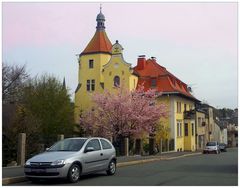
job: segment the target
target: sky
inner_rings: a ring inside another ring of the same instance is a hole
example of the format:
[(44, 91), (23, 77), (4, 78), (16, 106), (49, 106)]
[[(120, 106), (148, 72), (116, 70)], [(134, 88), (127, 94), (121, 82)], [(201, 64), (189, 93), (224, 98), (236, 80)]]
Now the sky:
[[(103, 2), (102, 11), (106, 19), (105, 25), (107, 34), (113, 45), (117, 39), (124, 49), (123, 54), (125, 60), (135, 66), (139, 55), (146, 55), (147, 58), (156, 57), (158, 63), (185, 83), (192, 87), (194, 97), (217, 108), (236, 108), (238, 104), (238, 78), (237, 19), (237, 3), (165, 3), (161, 2), (149, 3), (113, 3)], [(55, 76), (61, 80), (65, 77), (72, 99), (78, 83), (78, 70), (77, 55), (82, 52), (95, 33), (96, 27), (96, 17), (99, 12), (99, 3), (16, 3), (4, 2), (2, 6), (2, 61), (8, 64), (26, 65), (27, 69), (31, 76), (41, 75), (47, 73)]]

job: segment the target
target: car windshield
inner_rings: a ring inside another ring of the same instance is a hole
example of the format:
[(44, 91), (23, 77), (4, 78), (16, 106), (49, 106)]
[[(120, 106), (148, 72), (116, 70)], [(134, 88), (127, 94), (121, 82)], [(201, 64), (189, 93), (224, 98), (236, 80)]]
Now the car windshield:
[(225, 144), (223, 143), (218, 144), (221, 146), (225, 146)]
[(216, 142), (209, 142), (208, 141), (207, 146), (216, 146)]
[(74, 151), (78, 151), (80, 150), (87, 139), (66, 139), (62, 140), (53, 145), (48, 151)]

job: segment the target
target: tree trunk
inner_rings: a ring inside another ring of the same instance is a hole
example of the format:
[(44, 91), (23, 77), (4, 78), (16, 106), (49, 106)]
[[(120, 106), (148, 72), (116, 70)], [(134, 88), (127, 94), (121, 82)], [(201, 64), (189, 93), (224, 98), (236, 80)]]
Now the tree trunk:
[(157, 152), (156, 149), (156, 143), (155, 138), (151, 137), (149, 139), (149, 155), (153, 155)]
[(142, 151), (142, 140), (140, 139), (136, 139), (136, 153), (137, 155), (141, 155)]

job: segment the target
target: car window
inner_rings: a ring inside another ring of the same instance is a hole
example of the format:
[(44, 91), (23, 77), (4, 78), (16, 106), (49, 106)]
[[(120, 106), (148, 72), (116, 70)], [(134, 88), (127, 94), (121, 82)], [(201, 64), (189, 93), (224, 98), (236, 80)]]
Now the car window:
[(97, 150), (101, 150), (100, 144), (98, 140), (99, 139), (92, 139), (94, 140), (90, 140), (87, 145), (86, 148), (89, 147), (93, 147), (95, 151)]
[(216, 146), (217, 145), (216, 142), (209, 142), (208, 141), (207, 146)]
[(82, 147), (86, 140), (87, 139), (66, 139), (62, 140), (53, 145), (48, 151), (48, 152), (53, 151), (79, 151)]
[(111, 144), (106, 141), (107, 140), (100, 139), (103, 149), (111, 149), (112, 148)]

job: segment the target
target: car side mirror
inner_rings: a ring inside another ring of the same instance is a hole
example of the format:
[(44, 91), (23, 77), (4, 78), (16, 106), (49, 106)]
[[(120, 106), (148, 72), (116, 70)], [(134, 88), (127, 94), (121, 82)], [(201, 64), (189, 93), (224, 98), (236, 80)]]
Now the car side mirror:
[(85, 149), (85, 153), (94, 151), (94, 148), (92, 147), (88, 147)]

